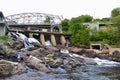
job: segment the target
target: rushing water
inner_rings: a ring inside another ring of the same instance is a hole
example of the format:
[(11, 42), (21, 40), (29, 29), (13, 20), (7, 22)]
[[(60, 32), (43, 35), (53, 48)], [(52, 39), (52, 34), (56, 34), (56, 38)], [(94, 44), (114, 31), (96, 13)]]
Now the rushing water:
[(13, 75), (13, 76), (2, 79), (0, 79), (1, 80), (120, 80), (120, 63), (106, 60), (102, 60), (98, 58), (93, 58), (95, 59), (91, 59), (96, 61), (98, 65), (86, 65), (75, 68), (70, 70), (69, 72), (65, 73), (56, 73), (50, 72), (52, 73), (46, 73), (32, 69), (31, 69), (26, 66), (27, 70), (26, 72), (19, 74)]
[[(96, 65), (85, 65), (75, 68), (74, 68), (70, 70), (66, 72), (68, 73), (64, 73), (64, 71), (62, 72), (59, 71), (59, 73), (54, 72), (48, 73), (46, 73), (32, 69), (31, 69), (26, 66), (25, 66), (27, 69), (27, 71), (23, 73), (14, 75), (10, 77), (1, 78), (0, 80), (120, 80), (120, 63), (112, 61), (106, 60), (102, 60), (98, 58), (86, 58), (86, 59), (95, 61), (98, 64)], [(31, 39), (27, 41), (28, 42), (30, 42), (28, 43), (35, 41), (36, 43), (36, 40)], [(9, 36), (13, 36), (17, 37), (17, 35), (16, 34), (12, 34)], [(49, 41), (48, 42), (47, 40), (46, 45), (51, 45)], [(25, 39), (22, 39), (26, 42), (26, 37), (20, 37)], [(77, 55), (69, 55), (72, 56), (79, 56)], [(54, 69), (57, 70), (62, 70), (60, 69)], [(26, 44), (25, 42), (24, 44)]]
[(111, 67), (106, 66), (108, 67), (104, 66), (81, 66), (83, 67), (79, 67), (75, 69), (76, 70), (71, 73), (75, 75), (72, 77), (74, 80), (120, 80), (120, 67), (118, 66), (113, 66), (115, 67), (109, 66)]

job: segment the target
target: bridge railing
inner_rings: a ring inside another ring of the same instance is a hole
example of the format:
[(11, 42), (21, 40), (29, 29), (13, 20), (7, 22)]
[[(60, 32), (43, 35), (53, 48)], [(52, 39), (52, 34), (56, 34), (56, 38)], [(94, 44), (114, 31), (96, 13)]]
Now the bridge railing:
[(22, 14), (18, 14), (7, 16), (6, 19), (9, 24), (50, 24), (54, 23), (55, 24), (59, 24), (61, 22), (61, 18), (59, 16), (50, 14), (40, 13), (20, 13)]

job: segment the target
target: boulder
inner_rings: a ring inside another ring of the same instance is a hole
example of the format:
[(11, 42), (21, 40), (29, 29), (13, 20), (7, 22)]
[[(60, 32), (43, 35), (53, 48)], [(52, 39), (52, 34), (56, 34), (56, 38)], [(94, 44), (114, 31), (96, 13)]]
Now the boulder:
[(31, 43), (35, 46), (33, 47), (40, 47), (40, 44), (36, 42)]
[(78, 53), (79, 52), (83, 49), (75, 47), (69, 47), (69, 51), (74, 53)]
[(63, 62), (64, 66), (67, 68), (74, 68), (78, 66), (81, 66), (82, 64), (79, 60), (72, 58), (66, 58)]
[(16, 51), (12, 49), (8, 46), (6, 45), (1, 45), (0, 43), (0, 55), (2, 58), (3, 59), (7, 59), (16, 53)]
[(30, 55), (32, 55), (38, 58), (44, 57), (49, 54), (49, 52), (43, 48), (38, 48), (38, 49), (30, 51), (29, 50)]
[(53, 46), (46, 46), (45, 49), (47, 49), (47, 50), (52, 52), (55, 51), (59, 51), (59, 49)]
[(57, 68), (63, 64), (63, 59), (59, 58), (58, 58), (54, 60), (53, 61), (48, 63), (49, 64), (51, 68)]
[(14, 41), (12, 45), (11, 46), (12, 48), (16, 50), (19, 49), (23, 48), (24, 46), (24, 42), (23, 41), (18, 39), (19, 40)]
[(29, 57), (29, 54), (27, 59), (25, 59), (25, 61), (29, 67), (31, 67), (39, 70), (45, 72), (49, 72), (50, 71), (45, 65), (43, 61), (31, 55)]
[(84, 64), (91, 65), (95, 65), (98, 64), (94, 61), (89, 59), (84, 59), (83, 62)]
[(113, 54), (109, 56), (110, 59), (116, 61), (120, 62), (120, 52), (119, 51), (115, 51), (112, 53)]
[(0, 60), (0, 76), (5, 76), (12, 75), (18, 73), (20, 73), (26, 70), (21, 64), (17, 62), (13, 62), (5, 60)]

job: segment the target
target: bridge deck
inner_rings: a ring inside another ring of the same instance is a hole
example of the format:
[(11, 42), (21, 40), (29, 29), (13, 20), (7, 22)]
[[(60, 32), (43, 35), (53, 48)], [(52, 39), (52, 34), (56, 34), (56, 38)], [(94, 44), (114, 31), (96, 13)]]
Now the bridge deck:
[(1, 21), (0, 20), (0, 25), (4, 25), (5, 24)]
[(62, 35), (67, 36), (71, 36), (71, 34), (65, 33), (52, 32), (46, 32), (40, 31), (28, 30), (14, 30), (10, 29), (11, 32), (15, 32), (28, 33), (38, 33), (49, 34)]

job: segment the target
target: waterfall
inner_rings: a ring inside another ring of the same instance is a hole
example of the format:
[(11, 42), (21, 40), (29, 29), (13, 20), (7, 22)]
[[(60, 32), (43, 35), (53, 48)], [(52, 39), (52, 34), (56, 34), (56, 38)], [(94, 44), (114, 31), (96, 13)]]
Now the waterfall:
[(48, 40), (45, 42), (45, 46), (52, 46), (51, 42)]
[(23, 34), (19, 33), (16, 33), (10, 32), (6, 35), (9, 37), (13, 39), (14, 40), (19, 40), (23, 41), (24, 45), (25, 46), (21, 49), (24, 50), (28, 49), (35, 46), (32, 44), (35, 42), (39, 44), (40, 44), (38, 40), (34, 38), (29, 38)]

